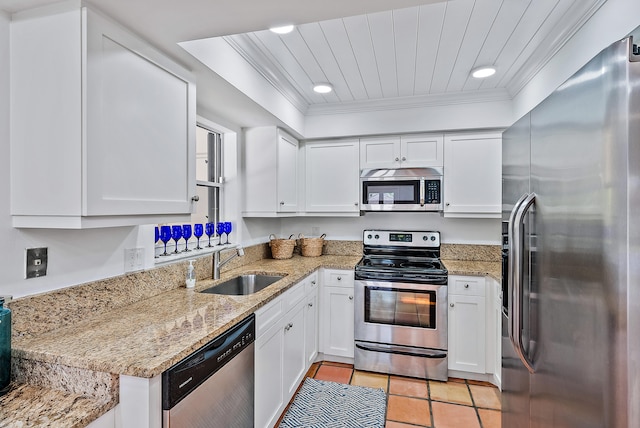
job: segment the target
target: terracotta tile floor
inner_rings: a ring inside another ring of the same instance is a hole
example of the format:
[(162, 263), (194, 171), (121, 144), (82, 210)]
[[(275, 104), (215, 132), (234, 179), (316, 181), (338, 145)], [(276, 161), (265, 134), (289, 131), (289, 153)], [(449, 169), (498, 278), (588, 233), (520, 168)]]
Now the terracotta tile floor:
[(420, 427), (439, 428), (501, 428), (500, 407), (500, 391), (495, 387), (487, 383), (452, 378), (447, 382), (443, 382), (380, 374), (354, 370), (352, 365), (325, 361), (320, 363), (314, 363), (306, 375), (318, 379), (384, 389), (388, 396), (386, 428), (416, 428)]

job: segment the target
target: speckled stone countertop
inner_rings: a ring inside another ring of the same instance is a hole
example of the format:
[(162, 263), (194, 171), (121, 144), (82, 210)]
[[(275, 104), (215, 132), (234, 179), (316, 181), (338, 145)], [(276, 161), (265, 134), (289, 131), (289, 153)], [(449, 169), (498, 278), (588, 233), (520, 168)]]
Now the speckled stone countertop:
[[(158, 375), (274, 298), (318, 268), (353, 269), (360, 256), (326, 255), (312, 258), (297, 256), (287, 260), (261, 259), (222, 273), (219, 280), (200, 280), (193, 291), (180, 287), (88, 317), (84, 321), (71, 323), (55, 330), (14, 336), (12, 346), (13, 375), (19, 381), (7, 395), (0, 397), (0, 427), (83, 427), (99, 417), (118, 403), (118, 374), (142, 377), (152, 377)], [(244, 273), (282, 274), (287, 276), (266, 289), (249, 296), (228, 296), (200, 293), (204, 289)]]
[[(220, 280), (200, 280), (194, 290), (178, 288), (89, 319), (81, 323), (44, 333), (36, 337), (17, 338), (13, 353), (15, 357), (103, 372), (150, 378), (158, 375), (258, 309), (312, 272), (320, 267), (344, 269), (353, 269), (360, 257), (354, 256), (330, 256), (311, 258), (296, 256), (287, 260), (266, 259), (229, 271), (222, 275)], [(225, 280), (246, 273), (278, 274), (287, 276), (260, 292), (247, 296), (228, 296), (198, 292)]]
[[(118, 374), (150, 378), (158, 375), (267, 303), (320, 267), (352, 270), (360, 258), (361, 242), (336, 241), (328, 246), (332, 254), (309, 258), (296, 255), (291, 259), (277, 260), (269, 258), (267, 246), (257, 246), (247, 251), (243, 261), (238, 259), (229, 264), (219, 280), (204, 279), (211, 273), (210, 257), (199, 260), (195, 265), (199, 280), (194, 291), (175, 285), (183, 282), (184, 263), (75, 287), (14, 302), (12, 308), (15, 314), (12, 359), (12, 369), (16, 381), (12, 391), (0, 398), (0, 427), (83, 427), (116, 405), (118, 401)], [(485, 258), (495, 259), (496, 248), (452, 245), (444, 262), (451, 275), (488, 275), (499, 281), (501, 276), (501, 262), (477, 260)], [(251, 296), (230, 296), (207, 294), (198, 292), (225, 280), (245, 273), (284, 274), (284, 279)]]
[(443, 263), (448, 271), (449, 275), (466, 275), (489, 276), (501, 283), (502, 275), (502, 265), (500, 261), (495, 262), (493, 261), (459, 260), (442, 260)]

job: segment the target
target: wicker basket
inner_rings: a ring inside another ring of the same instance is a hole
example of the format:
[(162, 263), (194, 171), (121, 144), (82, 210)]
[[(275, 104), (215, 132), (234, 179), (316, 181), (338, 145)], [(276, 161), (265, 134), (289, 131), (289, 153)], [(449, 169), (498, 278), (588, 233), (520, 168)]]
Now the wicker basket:
[(327, 234), (323, 234), (317, 238), (305, 238), (301, 233), (299, 236), (300, 242), (301, 254), (306, 257), (317, 257), (322, 255), (322, 253), (324, 242), (324, 238)]
[(272, 259), (288, 259), (292, 257), (294, 248), (297, 240), (291, 238), (295, 235), (290, 235), (289, 239), (277, 239), (275, 235), (272, 234), (268, 237), (270, 238), (269, 245), (271, 247)]

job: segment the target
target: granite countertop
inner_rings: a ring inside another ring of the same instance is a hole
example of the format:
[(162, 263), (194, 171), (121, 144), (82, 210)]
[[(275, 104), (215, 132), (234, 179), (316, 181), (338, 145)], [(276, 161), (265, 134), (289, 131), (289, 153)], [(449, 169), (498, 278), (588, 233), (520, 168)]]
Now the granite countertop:
[[(258, 309), (312, 272), (320, 267), (344, 269), (353, 269), (358, 260), (359, 256), (336, 256), (328, 255), (315, 258), (297, 256), (286, 260), (265, 259), (227, 272), (218, 280), (203, 280), (198, 282), (195, 289), (178, 288), (112, 311), (77, 324), (44, 333), (36, 337), (17, 338), (13, 344), (15, 357), (103, 372), (150, 378), (158, 375)], [(198, 292), (225, 280), (245, 273), (281, 274), (286, 277), (259, 292), (248, 296), (229, 296)]]
[[(200, 280), (194, 289), (176, 288), (116, 309), (107, 311), (74, 324), (39, 334), (13, 338), (13, 357), (33, 365), (28, 370), (53, 371), (58, 378), (69, 377), (75, 383), (77, 378), (96, 378), (74, 391), (67, 392), (45, 385), (16, 384), (7, 395), (0, 397), (0, 428), (18, 426), (24, 427), (49, 426), (77, 428), (85, 426), (116, 405), (118, 401), (118, 374), (150, 378), (158, 375), (237, 323), (320, 267), (352, 270), (361, 256), (347, 255), (324, 255), (320, 257), (295, 257), (286, 260), (262, 259), (225, 272), (219, 280)], [(200, 293), (200, 291), (233, 277), (248, 273), (275, 274), (286, 275), (283, 279), (257, 293), (247, 296), (230, 296)], [(488, 275), (499, 281), (501, 277), (501, 262), (443, 260), (450, 275)], [(99, 388), (104, 389), (98, 394), (92, 393)]]
[(502, 279), (502, 265), (501, 261), (480, 261), (458, 260), (452, 260), (444, 259), (442, 261), (448, 271), (449, 275), (464, 275), (489, 276), (500, 283)]

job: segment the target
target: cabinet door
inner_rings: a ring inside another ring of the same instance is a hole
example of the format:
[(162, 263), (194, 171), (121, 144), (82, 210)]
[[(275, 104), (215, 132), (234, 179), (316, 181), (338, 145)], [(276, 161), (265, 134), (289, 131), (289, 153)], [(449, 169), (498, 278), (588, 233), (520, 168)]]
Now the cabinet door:
[(283, 356), (284, 348), (284, 332), (283, 323), (278, 322), (265, 332), (262, 336), (258, 337), (255, 343), (255, 414), (254, 418), (256, 428), (274, 427), (286, 403), (283, 392), (284, 388)]
[(277, 188), (278, 212), (294, 212), (298, 210), (297, 183), (298, 182), (297, 175), (298, 141), (285, 133), (279, 131), (278, 135), (277, 156)]
[(192, 198), (195, 194), (195, 83), (186, 72), (160, 55), (144, 43), (91, 10), (87, 11), (86, 34), (87, 39), (86, 78), (83, 82), (86, 98), (86, 138), (82, 151), (85, 176), (83, 215), (92, 216), (113, 215), (172, 214), (191, 213)]
[(492, 331), (494, 343), (493, 350), (494, 365), (493, 369), (494, 377), (499, 387), (501, 383), (502, 347), (502, 302), (501, 292), (502, 294), (502, 288), (500, 283), (496, 281), (492, 281), (494, 290), (493, 301), (493, 306), (491, 311), (494, 325)]
[(501, 144), (501, 136), (497, 134), (476, 134), (472, 135), (445, 135), (444, 144), (444, 217), (501, 217), (501, 192), (502, 170), (501, 159), (502, 155)]
[(440, 134), (436, 135), (414, 135), (401, 137), (401, 167), (406, 168), (433, 167), (442, 167), (444, 162), (443, 145), (443, 135)]
[(355, 140), (349, 141), (325, 142), (312, 143), (305, 146), (306, 186), (306, 198), (305, 211), (310, 212), (352, 212), (357, 213), (359, 209), (359, 143)]
[(396, 168), (400, 166), (400, 137), (380, 137), (378, 138), (372, 138), (360, 139), (360, 168), (365, 169), (388, 168)]
[(316, 289), (307, 296), (305, 310), (305, 351), (306, 367), (308, 368), (314, 362), (318, 352), (318, 294)]
[(284, 345), (283, 368), (285, 403), (288, 402), (295, 392), (306, 371), (305, 340), (305, 329), (304, 325), (305, 317), (305, 303), (304, 301), (285, 315), (284, 338)]
[(479, 373), (485, 373), (485, 300), (484, 296), (449, 294), (448, 323), (449, 355), (448, 362), (450, 370), (456, 370)]
[(354, 358), (354, 312), (353, 291), (353, 287), (323, 287), (322, 311), (323, 313), (322, 319), (323, 327), (323, 347), (322, 352), (328, 355), (347, 357)]

